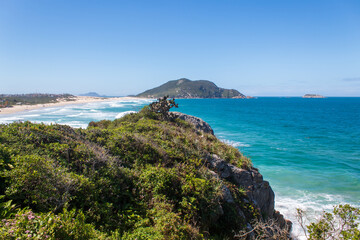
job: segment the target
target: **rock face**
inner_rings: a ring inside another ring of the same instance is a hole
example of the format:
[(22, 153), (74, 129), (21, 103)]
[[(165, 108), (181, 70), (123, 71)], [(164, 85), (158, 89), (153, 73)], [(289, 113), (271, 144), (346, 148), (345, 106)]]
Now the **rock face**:
[[(291, 229), (292, 223), (284, 218), (279, 212), (274, 210), (275, 200), (275, 195), (268, 181), (264, 181), (262, 176), (257, 169), (252, 167), (249, 169), (242, 169), (235, 166), (218, 157), (218, 156), (214, 154), (207, 156), (206, 161), (207, 166), (213, 176), (220, 179), (224, 179), (234, 184), (238, 187), (245, 189), (247, 196), (259, 210), (262, 216), (263, 220), (269, 218), (276, 220), (281, 228), (285, 228)], [(199, 118), (174, 111), (173, 115), (194, 125), (197, 129), (207, 133), (214, 134), (213, 130), (208, 123)], [(229, 189), (225, 186), (222, 187), (223, 197), (223, 201), (230, 203), (234, 203), (234, 198)], [(243, 212), (239, 209), (238, 212), (238, 216), (244, 219), (246, 219)], [(219, 215), (223, 212), (220, 208)], [(250, 228), (251, 230), (251, 224), (247, 223)]]
[(173, 117), (178, 118), (187, 122), (195, 126), (195, 128), (206, 133), (210, 133), (210, 134), (214, 135), (214, 131), (213, 130), (208, 123), (197, 117), (185, 114), (178, 112), (173, 112), (171, 113)]
[[(291, 221), (285, 219), (282, 214), (274, 209), (275, 201), (275, 195), (268, 181), (264, 181), (262, 176), (256, 168), (244, 169), (239, 168), (218, 157), (216, 154), (207, 157), (207, 167), (213, 171), (212, 174), (220, 179), (224, 179), (246, 190), (247, 196), (259, 210), (263, 220), (269, 219), (274, 219), (279, 224), (280, 228), (286, 228), (290, 231), (292, 225)], [(229, 203), (234, 202), (233, 197), (228, 189), (223, 185), (223, 200)], [(246, 219), (243, 212), (239, 209), (238, 213), (239, 217)], [(252, 225), (247, 222), (248, 227)]]
[(216, 155), (212, 155), (207, 158), (208, 167), (218, 174), (220, 178), (223, 178), (235, 184), (236, 186), (244, 188), (250, 200), (252, 200), (259, 209), (263, 216), (269, 217), (273, 217), (274, 211), (274, 200), (275, 196), (268, 182), (263, 180), (263, 178), (256, 168), (252, 168), (247, 170), (238, 168), (233, 165), (226, 162), (225, 160), (221, 159)]

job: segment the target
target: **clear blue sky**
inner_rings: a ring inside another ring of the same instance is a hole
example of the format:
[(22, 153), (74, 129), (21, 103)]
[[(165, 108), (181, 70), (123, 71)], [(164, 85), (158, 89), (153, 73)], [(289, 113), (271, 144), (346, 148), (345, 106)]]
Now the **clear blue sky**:
[(300, 96), (306, 93), (316, 93), (328, 96), (360, 96), (360, 1), (304, 0), (293, 1), (259, 0), (192, 0), (141, 1), (71, 0), (0, 0), (0, 93), (21, 93), (38, 92), (61, 93), (65, 92), (75, 94), (93, 91), (109, 95), (124, 95), (138, 93), (171, 80), (185, 77), (193, 80), (202, 79), (211, 80), (221, 87), (234, 88), (247, 95), (264, 96)]

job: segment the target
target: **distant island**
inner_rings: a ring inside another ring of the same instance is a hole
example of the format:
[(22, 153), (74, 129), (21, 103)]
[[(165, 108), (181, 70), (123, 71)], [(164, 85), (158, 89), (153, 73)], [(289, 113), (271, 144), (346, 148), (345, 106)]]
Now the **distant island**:
[(96, 92), (87, 92), (89, 93), (79, 94), (79, 96), (97, 97), (105, 97), (101, 95)]
[(0, 94), (0, 108), (6, 108), (11, 107), (17, 105), (33, 105), (40, 104), (55, 103), (61, 101), (74, 101), (75, 96), (74, 96), (70, 94), (47, 94), (33, 93), (31, 94)]
[(161, 86), (151, 89), (137, 95), (135, 97), (153, 98), (157, 98), (162, 97), (167, 95), (172, 98), (246, 98), (246, 96), (234, 89), (228, 89), (220, 88), (210, 81), (204, 80), (199, 80), (193, 81), (185, 78), (181, 78), (181, 79), (169, 81)]
[(316, 94), (306, 94), (302, 97), (305, 98), (326, 98), (324, 96)]

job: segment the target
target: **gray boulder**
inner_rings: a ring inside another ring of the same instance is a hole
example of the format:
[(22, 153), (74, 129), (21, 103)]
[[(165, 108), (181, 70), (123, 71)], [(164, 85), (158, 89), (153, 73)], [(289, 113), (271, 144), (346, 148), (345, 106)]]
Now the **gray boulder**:
[(259, 209), (262, 214), (266, 217), (272, 218), (274, 215), (274, 201), (275, 195), (268, 182), (263, 180), (263, 178), (256, 168), (245, 169), (241, 169), (233, 165), (218, 157), (218, 156), (214, 154), (207, 157), (207, 163), (208, 167), (216, 173), (219, 177), (227, 180), (235, 184), (236, 186), (244, 188), (248, 197)]
[(208, 123), (204, 121), (200, 118), (182, 113), (178, 112), (171, 112), (172, 117), (174, 118), (178, 118), (187, 122), (193, 125), (197, 129), (206, 133), (210, 133), (210, 134), (214, 135), (214, 131), (213, 130)]

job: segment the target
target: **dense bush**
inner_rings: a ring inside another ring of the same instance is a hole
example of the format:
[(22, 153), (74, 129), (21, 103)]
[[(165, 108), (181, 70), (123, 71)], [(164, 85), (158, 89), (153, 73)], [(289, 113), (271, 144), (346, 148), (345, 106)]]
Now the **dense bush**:
[(56, 215), (51, 212), (36, 214), (30, 210), (24, 209), (17, 213), (14, 218), (4, 219), (0, 222), (0, 239), (64, 239), (68, 240), (105, 239), (107, 236), (94, 229), (93, 225), (85, 223), (85, 216), (81, 211), (77, 212), (74, 210), (70, 211), (64, 210), (63, 212)]
[[(37, 239), (85, 239), (99, 238), (120, 239), (191, 239), (232, 237), (235, 231), (244, 228), (242, 219), (235, 219), (237, 209), (233, 205), (222, 202), (222, 187), (227, 185), (232, 192), (239, 206), (244, 206), (243, 212), (252, 219), (258, 217), (256, 211), (249, 202), (243, 202), (244, 196), (238, 188), (231, 188), (230, 183), (215, 178), (204, 165), (206, 156), (215, 154), (236, 165), (244, 167), (250, 166), (249, 160), (240, 154), (238, 150), (219, 141), (215, 136), (198, 131), (191, 125), (178, 119), (164, 119), (162, 112), (153, 112), (148, 105), (138, 113), (126, 115), (122, 118), (111, 121), (92, 122), (87, 129), (74, 129), (67, 126), (24, 123), (17, 122), (7, 125), (0, 125), (0, 196), (1, 219), (0, 232), (4, 238)], [(219, 211), (225, 211), (223, 215), (231, 218), (219, 217)]]

